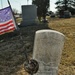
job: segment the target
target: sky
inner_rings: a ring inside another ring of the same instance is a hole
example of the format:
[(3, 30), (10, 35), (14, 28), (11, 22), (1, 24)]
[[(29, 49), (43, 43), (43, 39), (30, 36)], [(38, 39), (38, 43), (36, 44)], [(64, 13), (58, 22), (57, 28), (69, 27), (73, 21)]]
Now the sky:
[[(18, 10), (18, 12), (21, 12), (21, 6), (24, 5), (31, 5), (32, 4), (32, 0), (28, 0), (28, 3), (27, 0), (9, 0), (12, 8), (14, 8)], [(56, 11), (55, 6), (56, 8), (55, 3), (57, 0), (50, 0), (50, 6), (49, 10), (53, 11), (54, 13)], [(7, 0), (0, 0), (0, 9), (4, 8), (8, 6), (9, 6)]]

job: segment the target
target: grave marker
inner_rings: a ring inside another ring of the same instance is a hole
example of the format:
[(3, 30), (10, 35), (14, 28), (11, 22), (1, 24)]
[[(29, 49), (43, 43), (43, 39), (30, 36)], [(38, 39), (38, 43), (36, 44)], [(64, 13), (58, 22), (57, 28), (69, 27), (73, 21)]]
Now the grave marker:
[(57, 31), (51, 30), (38, 30), (40, 31), (36, 31), (35, 38), (34, 46), (33, 55), (33, 60), (34, 58), (37, 62), (38, 60), (39, 65), (39, 69), (37, 73), (33, 75), (57, 75), (58, 71), (58, 66), (60, 62), (62, 50), (63, 48), (65, 36), (61, 33)]
[(22, 25), (26, 26), (24, 25), (30, 25), (36, 23), (37, 17), (37, 9), (35, 5), (22, 5), (22, 19), (23, 17)]

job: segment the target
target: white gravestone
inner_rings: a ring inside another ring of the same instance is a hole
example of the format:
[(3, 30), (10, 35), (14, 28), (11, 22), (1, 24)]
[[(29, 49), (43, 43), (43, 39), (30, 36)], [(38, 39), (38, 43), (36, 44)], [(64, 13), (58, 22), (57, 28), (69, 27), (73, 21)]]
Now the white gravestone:
[(57, 31), (51, 30), (38, 30), (40, 31), (36, 31), (34, 45), (33, 55), (33, 59), (37, 60), (37, 61), (39, 64), (39, 69), (37, 73), (33, 75), (57, 75), (58, 71), (58, 66), (60, 62), (62, 50), (63, 48), (65, 37), (63, 34)]

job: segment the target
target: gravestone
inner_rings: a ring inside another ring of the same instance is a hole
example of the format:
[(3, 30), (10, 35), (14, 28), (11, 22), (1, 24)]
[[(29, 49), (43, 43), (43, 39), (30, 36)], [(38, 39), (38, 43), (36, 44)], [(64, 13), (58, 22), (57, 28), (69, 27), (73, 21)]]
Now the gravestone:
[(35, 24), (37, 19), (37, 9), (35, 5), (22, 5), (22, 20), (23, 18), (21, 25), (25, 25), (23, 26), (28, 25)]
[(64, 11), (64, 18), (70, 18), (71, 16), (71, 12), (67, 10), (68, 11)]
[(39, 64), (39, 69), (37, 73), (33, 75), (57, 75), (58, 71), (58, 66), (60, 62), (62, 50), (63, 48), (65, 37), (63, 34), (57, 31), (51, 30), (38, 30), (37, 32), (36, 30), (34, 45), (33, 55), (33, 59), (35, 59)]

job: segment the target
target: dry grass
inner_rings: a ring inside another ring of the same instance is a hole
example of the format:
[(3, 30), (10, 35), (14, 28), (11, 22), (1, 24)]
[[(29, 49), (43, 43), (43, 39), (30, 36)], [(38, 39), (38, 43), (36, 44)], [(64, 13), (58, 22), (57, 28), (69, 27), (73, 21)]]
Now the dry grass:
[[(0, 75), (29, 75), (25, 72), (24, 68), (24, 64), (23, 66), (25, 59), (25, 55), (24, 53), (27, 48), (30, 57), (32, 56), (32, 52), (30, 52), (31, 51), (32, 51), (34, 36), (35, 31), (37, 30), (47, 28), (43, 25), (40, 26), (42, 27), (38, 26), (30, 26), (21, 28), (20, 32), (22, 32), (22, 34), (23, 40), (20, 39), (20, 35), (14, 36), (13, 35), (5, 37), (5, 38), (1, 36), (0, 37)], [(51, 19), (49, 18), (48, 17), (49, 21), (49, 22), (48, 26), (53, 29), (59, 31), (65, 35), (66, 36), (64, 48), (62, 54), (61, 62), (59, 66), (59, 69), (58, 74), (61, 75), (75, 75), (75, 18), (66, 19), (52, 18)], [(1, 40), (1, 37), (5, 39), (3, 40)]]
[(75, 18), (65, 19), (57, 19), (59, 18), (53, 19), (54, 18), (50, 19), (49, 20), (50, 24), (49, 22), (49, 27), (62, 33), (66, 36), (66, 38), (64, 48), (62, 54), (61, 62), (59, 66), (59, 75), (75, 75)]
[[(48, 18), (49, 22), (48, 26), (53, 29), (58, 31), (62, 33), (66, 36), (65, 41), (64, 49), (63, 50), (60, 64), (59, 66), (58, 75), (75, 75), (75, 18), (66, 19), (52, 18)], [(24, 75), (23, 73), (24, 73), (26, 72), (22, 72), (25, 70), (22, 69), (18, 71), (19, 72), (17, 73), (21, 75), (20, 73), (21, 73), (23, 74), (22, 75)], [(28, 74), (25, 74), (26, 75)]]

